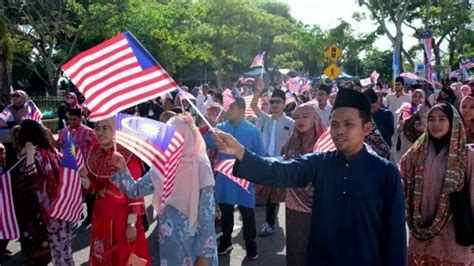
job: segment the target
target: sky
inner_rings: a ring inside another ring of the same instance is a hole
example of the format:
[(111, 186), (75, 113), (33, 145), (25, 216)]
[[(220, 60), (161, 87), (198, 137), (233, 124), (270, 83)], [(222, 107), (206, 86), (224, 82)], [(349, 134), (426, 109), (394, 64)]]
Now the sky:
[[(357, 33), (373, 32), (376, 28), (376, 24), (370, 19), (368, 8), (358, 6), (357, 0), (280, 0), (290, 6), (292, 16), (293, 16), (306, 24), (314, 24), (318, 25), (324, 29), (329, 29), (338, 25), (340, 18), (352, 24), (353, 27)], [(417, 40), (410, 35), (414, 32), (410, 29), (404, 26), (404, 47), (408, 50), (411, 46), (416, 44)], [(374, 46), (380, 50), (386, 50), (391, 48), (391, 44), (389, 40), (385, 35), (381, 35), (375, 43)], [(367, 17), (364, 21), (358, 22), (353, 19), (352, 16), (354, 12), (365, 12)]]

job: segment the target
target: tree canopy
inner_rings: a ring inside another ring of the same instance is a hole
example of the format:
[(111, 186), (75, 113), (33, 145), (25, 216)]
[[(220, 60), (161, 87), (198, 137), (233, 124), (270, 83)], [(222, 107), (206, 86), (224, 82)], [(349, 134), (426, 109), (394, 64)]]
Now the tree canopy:
[[(419, 47), (407, 48), (403, 46), (402, 24), (412, 27), (418, 33), (423, 30), (417, 20), (425, 19), (433, 31), (437, 49), (441, 48), (441, 43), (446, 42), (449, 48), (447, 53), (437, 53), (437, 62), (447, 62), (454, 66), (456, 57), (462, 54), (473, 56), (471, 12), (468, 0), (437, 1), (433, 0), (399, 1), (360, 0), (359, 5), (369, 8), (370, 16), (380, 26), (375, 32), (356, 34), (350, 23), (343, 20), (332, 29), (323, 29), (316, 25), (306, 25), (293, 17), (288, 6), (276, 0), (52, 0), (33, 1), (10, 0), (1, 2), (0, 10), (6, 22), (4, 47), (5, 55), (2, 60), (0, 48), (0, 63), (11, 66), (10, 76), (13, 87), (24, 89), (30, 93), (53, 95), (57, 92), (61, 78), (60, 66), (76, 54), (125, 30), (132, 32), (149, 51), (177, 81), (188, 82), (203, 81), (202, 69), (215, 74), (217, 86), (221, 86), (240, 73), (247, 71), (254, 55), (266, 50), (267, 58), (265, 66), (268, 70), (278, 68), (289, 68), (309, 76), (319, 76), (328, 64), (324, 57), (324, 51), (334, 42), (343, 50), (343, 57), (337, 62), (348, 74), (366, 77), (376, 68), (387, 81), (391, 76), (391, 51), (397, 46), (407, 62), (412, 62), (412, 55)], [(385, 36), (392, 41), (393, 46), (379, 52), (372, 44), (381, 36)], [(395, 24), (396, 32), (389, 31), (389, 24)], [(2, 89), (8, 88), (1, 84)]]

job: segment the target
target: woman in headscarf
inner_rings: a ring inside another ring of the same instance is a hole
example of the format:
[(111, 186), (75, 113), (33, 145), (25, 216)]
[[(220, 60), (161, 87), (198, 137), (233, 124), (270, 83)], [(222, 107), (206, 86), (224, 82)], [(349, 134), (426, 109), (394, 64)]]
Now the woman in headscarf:
[[(311, 216), (311, 209), (313, 194), (313, 187), (310, 185), (305, 188), (296, 189), (290, 188), (286, 190), (286, 229), (287, 265), (297, 266), (301, 265), (305, 265), (305, 257), (307, 244), (309, 236)], [(297, 107), (293, 113), (293, 117), (295, 121), (295, 127), (290, 137), (282, 148), (282, 152), (285, 160), (293, 159), (302, 155), (313, 152), (313, 148), (316, 142), (326, 129), (326, 127), (317, 113), (313, 105), (309, 104), (304, 104)]]
[(91, 148), (86, 160), (86, 168), (81, 170), (81, 180), (86, 193), (96, 195), (93, 211), (91, 233), (90, 256), (90, 265), (126, 265), (131, 256), (136, 256), (145, 261), (147, 265), (151, 265), (145, 233), (141, 217), (144, 213), (144, 203), (143, 198), (131, 199), (121, 192), (111, 181), (111, 177), (116, 173), (117, 169), (112, 163), (113, 153), (120, 153), (124, 158), (126, 167), (133, 178), (138, 179), (142, 174), (142, 165), (140, 159), (119, 144), (114, 144), (115, 126), (115, 117), (97, 122), (94, 127), (97, 141)]
[(16, 212), (20, 230), (20, 241), (24, 258), (23, 265), (47, 265), (52, 259), (53, 265), (74, 265), (71, 246), (72, 232), (70, 223), (50, 216), (52, 203), (56, 199), (59, 181), (60, 161), (59, 155), (55, 148), (51, 145), (42, 126), (33, 120), (24, 120), (20, 125), (18, 136), (18, 143), (21, 155), (26, 157), (14, 175), (14, 199)]
[(429, 106), (426, 100), (425, 92), (421, 89), (416, 89), (412, 95), (412, 100), (410, 104), (402, 105), (399, 112), (401, 113), (398, 124), (399, 137), (396, 144), (397, 154), (398, 154), (396, 162), (399, 162), (398, 158), (401, 158), (412, 145), (416, 140), (426, 130), (427, 116), (429, 110)]
[[(462, 120), (458, 112), (451, 104), (438, 104), (431, 108), (428, 115), (427, 130), (414, 144), (401, 159), (400, 170), (403, 180), (407, 205), (407, 221), (410, 235), (408, 251), (409, 255), (409, 265), (474, 265), (474, 254), (469, 247), (459, 245), (455, 239), (455, 231), (450, 202), (450, 194), (463, 189), (466, 166), (471, 167), (473, 161), (467, 161), (467, 151), (465, 134)], [(474, 191), (474, 182), (469, 174), (466, 185), (470, 186), (471, 196)], [(472, 206), (474, 210), (474, 204), (471, 200)]]
[(217, 250), (214, 225), (215, 210), (214, 191), (214, 178), (209, 160), (206, 155), (206, 149), (204, 141), (192, 118), (187, 114), (171, 118), (166, 124), (175, 127), (179, 131), (185, 134), (184, 144), (181, 158), (178, 165), (173, 190), (165, 206), (161, 206), (161, 198), (163, 187), (163, 176), (154, 169), (150, 171), (137, 181), (132, 178), (129, 172), (124, 166), (124, 157), (117, 154), (114, 158), (113, 163), (119, 170), (112, 178), (113, 182), (130, 197), (141, 197), (146, 195), (153, 194), (153, 206), (158, 213), (159, 248), (161, 265), (204, 265), (217, 266)]
[(11, 98), (12, 103), (7, 107), (11, 113), (14, 119), (15, 125), (19, 125), (25, 118), (29, 112), (28, 106), (27, 101), (28, 103), (29, 97), (24, 90), (17, 90), (12, 93)]
[(467, 143), (474, 143), (474, 94), (467, 95), (469, 96), (464, 97), (462, 101), (461, 100), (460, 111), (463, 118), (463, 119), (466, 132), (466, 137)]
[(470, 86), (466, 84), (464, 85), (462, 85), (461, 88), (462, 97), (464, 97), (469, 96), (472, 92), (472, 90)]

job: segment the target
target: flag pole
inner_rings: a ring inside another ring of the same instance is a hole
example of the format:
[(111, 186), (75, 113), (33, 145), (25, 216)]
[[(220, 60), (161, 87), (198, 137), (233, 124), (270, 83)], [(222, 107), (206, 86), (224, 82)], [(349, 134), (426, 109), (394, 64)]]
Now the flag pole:
[[(214, 130), (210, 123), (209, 123), (205, 117), (200, 111), (194, 104), (191, 100), (186, 97), (185, 98), (191, 106), (192, 107), (196, 110), (197, 113), (203, 120), (209, 128), (210, 131), (213, 132), (214, 132)], [(178, 90), (181, 91), (180, 87)]]
[(6, 172), (9, 173), (11, 171), (21, 163), (27, 156), (28, 155), (26, 155), (22, 157)]
[(224, 108), (222, 107), (216, 119), (216, 121), (219, 121), (219, 119), (224, 110)]

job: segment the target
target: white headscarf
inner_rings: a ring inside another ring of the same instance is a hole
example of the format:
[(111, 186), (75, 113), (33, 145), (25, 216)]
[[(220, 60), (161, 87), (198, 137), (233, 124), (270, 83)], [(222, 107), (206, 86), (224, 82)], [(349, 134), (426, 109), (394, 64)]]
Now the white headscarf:
[[(179, 131), (185, 134), (185, 140), (181, 159), (177, 168), (176, 177), (172, 193), (167, 203), (189, 217), (189, 228), (190, 232), (194, 232), (198, 226), (198, 213), (199, 207), (200, 189), (209, 186), (214, 186), (214, 178), (210, 163), (206, 153), (206, 148), (204, 140), (196, 127), (192, 119), (189, 115), (184, 117), (182, 116), (173, 117), (166, 124), (173, 126)], [(159, 212), (165, 207), (161, 205), (161, 197), (163, 189), (163, 176), (153, 169), (150, 173), (155, 188), (152, 203), (155, 210)]]

